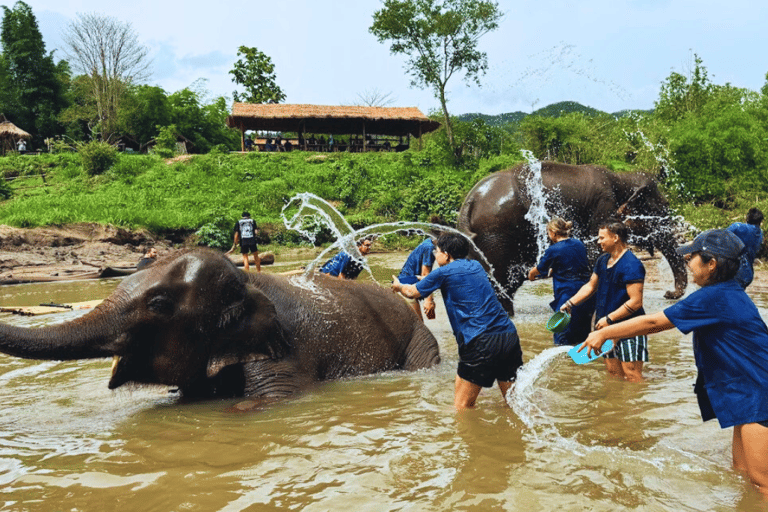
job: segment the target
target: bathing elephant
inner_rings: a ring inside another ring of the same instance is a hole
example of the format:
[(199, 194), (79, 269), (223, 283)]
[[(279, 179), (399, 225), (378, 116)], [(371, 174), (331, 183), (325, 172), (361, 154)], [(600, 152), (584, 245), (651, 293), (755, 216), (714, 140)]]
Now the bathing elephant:
[[(655, 179), (647, 173), (614, 173), (602, 167), (590, 165), (577, 166), (550, 162), (541, 162), (541, 181), (546, 197), (544, 202), (547, 220), (552, 216), (560, 216), (574, 223), (573, 236), (585, 242), (592, 262), (599, 253), (596, 238), (599, 225), (609, 218), (619, 218), (630, 227), (630, 243), (642, 247), (653, 254), (654, 248), (659, 250), (668, 261), (674, 276), (675, 285), (674, 290), (666, 292), (665, 297), (671, 299), (680, 298), (688, 284), (684, 260), (675, 251), (677, 241), (668, 203), (658, 188)], [(535, 263), (538, 255), (537, 229), (527, 217), (535, 190), (535, 181), (531, 181), (532, 171), (528, 164), (521, 164), (511, 169), (492, 174), (479, 181), (468, 194), (459, 211), (458, 229), (469, 235), (493, 268), (493, 276), (504, 288), (507, 297), (500, 297), (508, 313), (514, 313), (511, 298), (525, 279), (528, 271)]]
[(33, 359), (65, 360), (114, 357), (109, 389), (128, 383), (174, 385), (186, 396), (199, 398), (244, 396), (268, 399), (285, 397), (315, 382), (398, 369), (411, 370), (429, 367), (440, 362), (437, 340), (402, 299), (378, 285), (330, 279), (320, 275), (295, 284), (286, 276), (244, 273), (220, 253), (200, 249), (158, 262), (139, 273), (127, 277), (108, 298), (87, 315), (62, 324), (39, 328), (24, 328), (0, 324), (0, 351), (14, 356)]

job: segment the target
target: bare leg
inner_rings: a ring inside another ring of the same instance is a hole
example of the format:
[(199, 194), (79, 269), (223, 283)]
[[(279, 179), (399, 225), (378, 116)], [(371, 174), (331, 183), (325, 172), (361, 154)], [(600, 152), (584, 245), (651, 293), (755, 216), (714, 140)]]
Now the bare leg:
[(615, 358), (606, 358), (605, 361), (606, 367), (609, 373), (614, 376), (622, 378), (626, 378), (621, 362)]
[(257, 271), (257, 272), (261, 272), (260, 258), (259, 255), (258, 251), (256, 251), (252, 254), (254, 254), (254, 263), (256, 267)]
[(477, 398), (482, 388), (482, 387), (463, 379), (457, 375), (455, 379), (455, 398), (454, 405), (457, 410), (474, 407)]
[(641, 361), (635, 361), (633, 362), (622, 362), (621, 364), (625, 377), (625, 379), (631, 382), (640, 382), (645, 381), (642, 374), (643, 362)]
[(247, 272), (249, 271), (249, 260), (247, 252), (242, 254), (244, 265), (244, 271)]
[(507, 395), (509, 391), (514, 385), (514, 381), (497, 381), (502, 397), (505, 403), (508, 407), (510, 406), (507, 400)]
[(419, 319), (423, 321), (423, 318), (420, 306), (418, 302), (419, 301), (412, 300), (414, 301), (409, 301), (409, 305), (415, 312), (419, 318)]
[(749, 478), (762, 494), (768, 497), (768, 427), (755, 423), (734, 426), (733, 439), (733, 463), (735, 468), (746, 472)]

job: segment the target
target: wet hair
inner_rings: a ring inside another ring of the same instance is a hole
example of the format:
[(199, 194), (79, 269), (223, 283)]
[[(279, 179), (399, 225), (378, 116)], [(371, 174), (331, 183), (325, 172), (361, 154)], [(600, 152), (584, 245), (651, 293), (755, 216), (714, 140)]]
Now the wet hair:
[(604, 222), (600, 224), (599, 229), (605, 229), (618, 236), (623, 243), (627, 243), (629, 234), (629, 228), (625, 224), (620, 221), (613, 219)]
[(547, 229), (553, 232), (556, 236), (563, 237), (570, 237), (573, 227), (573, 223), (569, 221), (566, 221), (560, 217), (554, 217), (549, 221), (547, 225)]
[(242, 213), (242, 217), (250, 217), (250, 213), (247, 211), (243, 211)]
[(372, 244), (374, 240), (373, 237), (369, 236), (367, 236), (357, 240), (356, 245), (359, 247), (361, 247), (365, 241), (370, 241), (371, 243)]
[(461, 235), (453, 233), (442, 233), (437, 240), (436, 245), (440, 250), (448, 255), (455, 260), (466, 258), (469, 253), (469, 241)]
[(707, 285), (728, 281), (734, 278), (738, 271), (740, 266), (740, 262), (739, 260), (716, 255), (706, 251), (700, 251), (697, 253), (693, 253), (692, 256), (699, 254), (703, 263), (707, 264), (714, 259), (716, 263), (715, 271), (708, 279)]
[(762, 222), (764, 218), (762, 211), (757, 208), (752, 208), (747, 212), (746, 220), (747, 224), (759, 226)]

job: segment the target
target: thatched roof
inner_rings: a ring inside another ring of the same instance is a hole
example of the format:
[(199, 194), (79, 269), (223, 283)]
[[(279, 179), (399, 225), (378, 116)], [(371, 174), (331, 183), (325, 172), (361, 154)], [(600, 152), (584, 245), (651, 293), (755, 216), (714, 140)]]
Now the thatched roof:
[(4, 115), (0, 113), (0, 138), (11, 138), (17, 140), (22, 138), (26, 138), (28, 139), (32, 137), (29, 133), (19, 128), (15, 125), (9, 121), (7, 121)]
[(364, 132), (368, 134), (405, 136), (409, 134), (418, 135), (436, 130), (441, 124), (426, 117), (418, 108), (412, 107), (395, 108), (387, 107), (341, 106), (331, 106), (296, 104), (267, 104), (233, 103), (232, 113), (227, 119), (227, 126), (244, 130), (251, 130), (335, 134), (356, 134)]

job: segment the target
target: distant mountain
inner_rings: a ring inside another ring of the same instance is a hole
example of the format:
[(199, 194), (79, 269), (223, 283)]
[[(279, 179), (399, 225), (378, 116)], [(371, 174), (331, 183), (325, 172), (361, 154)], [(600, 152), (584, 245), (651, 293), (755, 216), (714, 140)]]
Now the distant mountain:
[[(575, 112), (580, 112), (588, 116), (608, 115), (608, 113), (589, 107), (573, 101), (563, 101), (546, 106), (529, 114), (520, 111), (495, 115), (488, 115), (480, 113), (470, 113), (457, 116), (460, 121), (471, 121), (478, 118), (484, 120), (487, 125), (492, 126), (504, 126), (513, 123), (517, 123), (529, 115), (536, 115), (544, 117), (559, 117), (563, 115)], [(651, 114), (654, 110), (623, 110), (609, 115), (620, 118), (630, 114), (637, 113), (643, 115)]]

